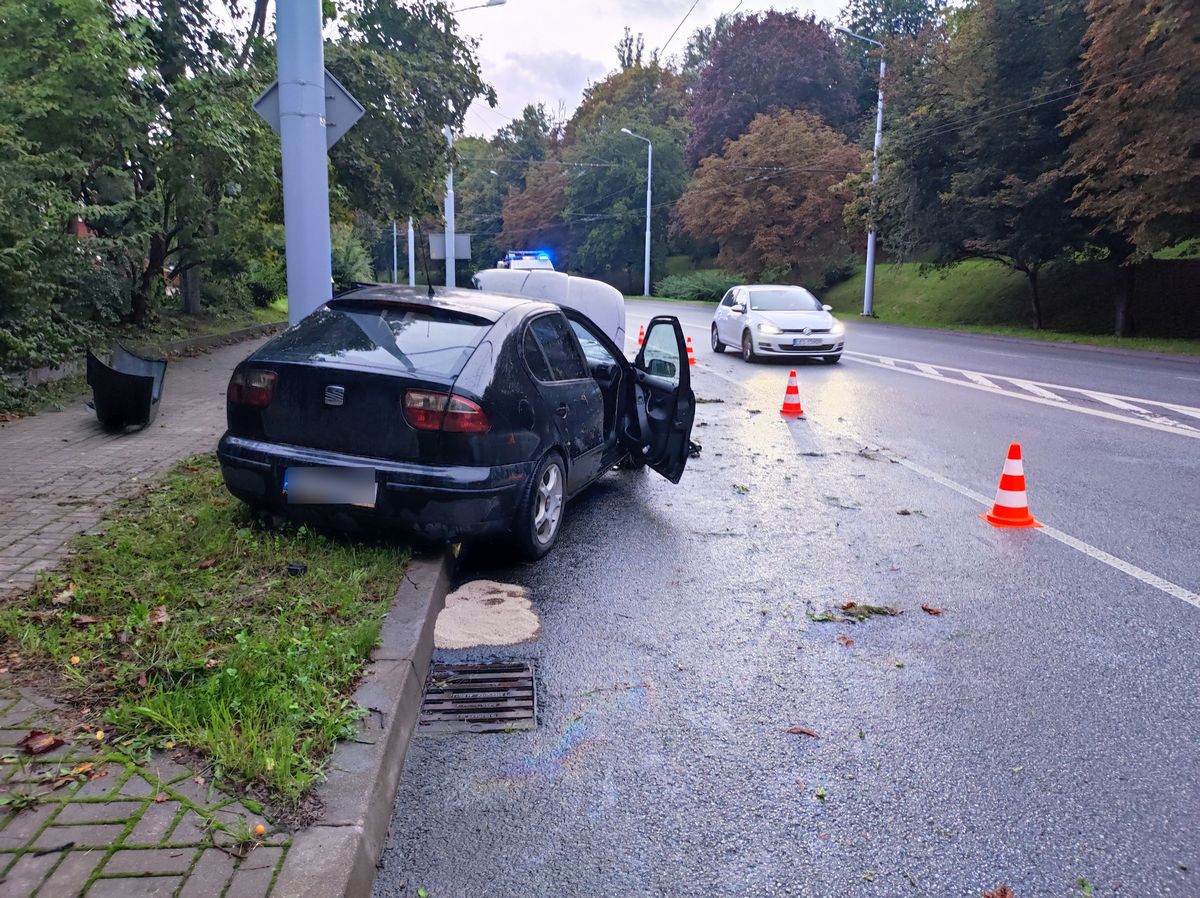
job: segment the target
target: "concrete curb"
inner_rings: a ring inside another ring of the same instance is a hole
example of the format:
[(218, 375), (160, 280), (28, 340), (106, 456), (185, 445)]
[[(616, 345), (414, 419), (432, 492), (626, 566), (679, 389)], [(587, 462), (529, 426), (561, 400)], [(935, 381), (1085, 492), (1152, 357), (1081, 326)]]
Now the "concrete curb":
[(275, 898), (358, 898), (370, 895), (386, 838), (406, 752), (416, 724), (432, 654), (434, 623), (444, 604), (453, 569), (453, 556), (448, 553), (412, 559), (383, 626), (381, 643), (353, 700), (370, 712), (361, 722), (357, 739), (340, 743), (334, 754), (327, 779), (316, 791), (325, 806), (321, 820), (296, 835), (271, 895)]

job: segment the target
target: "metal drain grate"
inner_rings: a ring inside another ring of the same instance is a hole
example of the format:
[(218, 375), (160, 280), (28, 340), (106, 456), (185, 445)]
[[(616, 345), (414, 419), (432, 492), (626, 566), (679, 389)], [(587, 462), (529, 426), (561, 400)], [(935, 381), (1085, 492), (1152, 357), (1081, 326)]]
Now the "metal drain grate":
[(536, 725), (536, 693), (532, 663), (494, 663), (490, 664), (434, 664), (431, 669), (418, 724), (418, 732), (502, 732), (534, 729)]

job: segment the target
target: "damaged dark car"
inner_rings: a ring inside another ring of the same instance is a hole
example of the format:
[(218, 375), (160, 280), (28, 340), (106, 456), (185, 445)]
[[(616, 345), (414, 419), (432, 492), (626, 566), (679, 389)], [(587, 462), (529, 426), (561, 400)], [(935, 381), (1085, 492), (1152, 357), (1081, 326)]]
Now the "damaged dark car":
[(695, 410), (683, 330), (673, 316), (653, 318), (634, 362), (582, 313), (540, 301), (462, 290), (443, 290), (433, 297), (409, 287), (369, 286), (343, 293), (257, 350), (234, 370), (227, 392), (228, 428), (217, 450), (227, 489), (256, 510), (341, 526), (393, 528), (431, 543), (506, 537), (529, 559), (544, 556), (558, 540), (565, 504), (614, 467), (648, 467), (677, 484), (695, 446), (689, 441)]

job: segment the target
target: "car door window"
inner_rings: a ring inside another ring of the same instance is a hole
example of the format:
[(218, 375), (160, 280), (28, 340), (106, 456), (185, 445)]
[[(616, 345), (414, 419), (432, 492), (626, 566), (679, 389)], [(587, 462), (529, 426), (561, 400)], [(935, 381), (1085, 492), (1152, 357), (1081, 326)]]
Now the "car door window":
[(734, 303), (734, 290), (730, 289), (725, 295), (720, 305), (724, 307), (731, 307)]
[(570, 319), (569, 324), (574, 332), (587, 359), (590, 363), (607, 365), (612, 364), (616, 361), (609, 351), (584, 325), (577, 321)]
[(554, 379), (544, 354), (532, 330), (527, 328), (523, 342), (523, 354), (530, 371), (538, 381), (548, 382)]
[(669, 381), (674, 385), (679, 385), (681, 364), (687, 364), (680, 359), (678, 344), (673, 329), (667, 326), (652, 327), (646, 334), (644, 348), (645, 369), (648, 374)]
[(559, 381), (574, 380), (589, 377), (587, 367), (579, 343), (564, 317), (560, 314), (551, 314), (538, 317), (531, 322), (528, 332), (534, 334), (544, 353), (550, 369), (552, 380)]

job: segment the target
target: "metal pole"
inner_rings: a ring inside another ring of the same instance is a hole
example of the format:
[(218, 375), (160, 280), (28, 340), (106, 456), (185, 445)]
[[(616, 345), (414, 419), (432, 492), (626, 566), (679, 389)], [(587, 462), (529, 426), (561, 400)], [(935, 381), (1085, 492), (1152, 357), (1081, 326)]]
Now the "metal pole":
[(408, 265), (408, 283), (411, 288), (416, 285), (416, 253), (414, 227), (412, 216), (408, 218), (407, 237)]
[[(452, 288), (456, 286), (455, 245), (455, 222), (454, 175), (452, 164), (448, 170), (446, 178), (445, 211), (446, 275), (445, 287)], [(446, 126), (444, 130), (449, 150), (453, 151), (453, 135), (450, 127)]]
[(644, 254), (644, 296), (648, 298), (651, 294), (651, 219), (652, 197), (652, 144), (647, 140), (648, 148), (646, 211), (645, 245)]
[(884, 102), (883, 86), (886, 69), (886, 62), (881, 55), (877, 104), (877, 110), (872, 179), (872, 225), (868, 234), (866, 267), (864, 292), (863, 317), (874, 317), (873, 300), (876, 248), (876, 230), (874, 224), (875, 211), (877, 203), (876, 188), (880, 173), (880, 156), (882, 140)]
[(293, 325), (323, 304), (332, 294), (331, 248), (325, 113), (325, 97), (321, 11), (320, 0), (277, 0), (276, 21), (283, 194), (289, 321)]
[(398, 250), (397, 227), (396, 222), (393, 218), (392, 225), (392, 284), (398, 284)]

